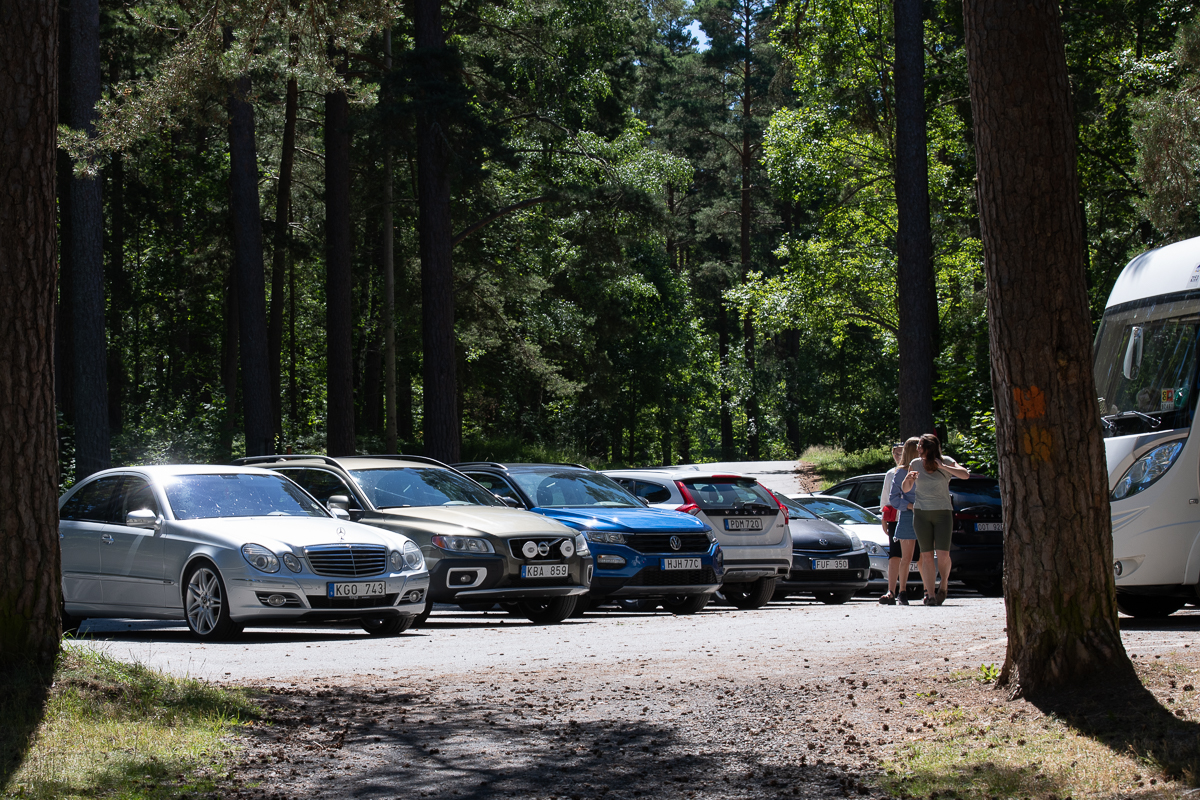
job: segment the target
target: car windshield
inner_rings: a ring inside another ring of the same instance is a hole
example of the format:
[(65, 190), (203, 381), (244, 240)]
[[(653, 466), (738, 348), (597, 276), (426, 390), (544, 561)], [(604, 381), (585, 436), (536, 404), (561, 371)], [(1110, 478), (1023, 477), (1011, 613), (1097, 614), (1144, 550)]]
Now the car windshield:
[(715, 477), (706, 479), (693, 479), (684, 481), (694, 501), (701, 509), (720, 508), (764, 507), (771, 509), (778, 508), (773, 498), (753, 478), (734, 478)]
[(1000, 490), (998, 482), (994, 480), (972, 479), (955, 479), (950, 481), (949, 488), (952, 498), (952, 503), (955, 510), (979, 506), (1001, 506)]
[(821, 517), (837, 524), (867, 524), (878, 525), (880, 519), (861, 507), (849, 502), (831, 498), (816, 498), (806, 497), (796, 501)]
[(301, 489), (289, 480), (276, 475), (240, 473), (174, 475), (163, 481), (163, 487), (175, 518), (179, 520), (237, 517), (270, 516), (294, 516), (327, 517), (328, 513)]
[(788, 511), (791, 518), (810, 519), (818, 518), (808, 509), (795, 500), (779, 493), (775, 495)]
[(1191, 413), (1196, 404), (1197, 346), (1200, 333), (1200, 299), (1190, 298), (1176, 301), (1138, 303), (1132, 307), (1120, 306), (1106, 312), (1096, 337), (1094, 353), (1094, 367), (1097, 396), (1107, 435), (1123, 435), (1190, 426)]
[(350, 474), (357, 482), (371, 503), (377, 508), (392, 508), (434, 506), (503, 506), (502, 502), (469, 479), (450, 470), (431, 467), (396, 467), (389, 468), (350, 470)]
[(510, 476), (534, 502), (536, 507), (547, 508), (603, 507), (616, 508), (643, 507), (641, 503), (626, 490), (605, 475), (580, 470), (564, 471), (536, 472), (528, 471), (514, 472)]

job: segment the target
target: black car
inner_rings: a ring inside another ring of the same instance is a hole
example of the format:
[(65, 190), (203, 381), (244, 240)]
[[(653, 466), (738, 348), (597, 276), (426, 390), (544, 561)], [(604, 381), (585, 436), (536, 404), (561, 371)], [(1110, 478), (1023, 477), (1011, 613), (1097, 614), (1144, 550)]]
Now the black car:
[[(1003, 592), (1003, 525), (999, 485), (996, 479), (982, 475), (973, 474), (966, 479), (952, 479), (949, 483), (954, 513), (951, 553), (953, 563), (951, 577), (986, 596), (1001, 596)], [(841, 497), (873, 510), (878, 510), (884, 479), (883, 472), (853, 477), (823, 491), (822, 494)]]
[(819, 601), (828, 604), (843, 604), (867, 586), (870, 572), (870, 559), (866, 548), (857, 536), (838, 525), (814, 514), (793, 500), (780, 494), (775, 494), (780, 503), (787, 509), (793, 548), (792, 566), (787, 575), (777, 581), (773, 599), (780, 600), (794, 594), (809, 594)]

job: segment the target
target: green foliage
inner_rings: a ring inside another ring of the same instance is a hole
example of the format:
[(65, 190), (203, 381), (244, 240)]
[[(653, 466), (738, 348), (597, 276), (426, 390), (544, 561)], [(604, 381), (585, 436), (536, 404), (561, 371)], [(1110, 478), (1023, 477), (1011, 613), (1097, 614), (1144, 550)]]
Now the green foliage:
[(983, 683), (994, 683), (998, 678), (1001, 670), (993, 663), (982, 663), (978, 669), (978, 680)]
[(810, 447), (801, 454), (800, 459), (813, 465), (813, 469), (821, 478), (820, 489), (828, 488), (850, 477), (879, 472), (885, 472), (895, 466), (891, 453), (891, 444), (885, 446), (869, 448), (851, 452), (828, 446), (818, 446)]

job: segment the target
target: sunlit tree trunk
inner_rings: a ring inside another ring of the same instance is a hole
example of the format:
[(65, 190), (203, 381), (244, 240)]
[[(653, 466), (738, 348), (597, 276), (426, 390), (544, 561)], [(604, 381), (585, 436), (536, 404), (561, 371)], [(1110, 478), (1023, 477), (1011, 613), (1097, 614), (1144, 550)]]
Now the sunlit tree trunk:
[(277, 440), (282, 441), (282, 371), (284, 286), (286, 276), (292, 177), (295, 148), (296, 125), (298, 113), (298, 81), (293, 75), (288, 78), (285, 95), (285, 119), (281, 150), (280, 169), (277, 187), (271, 273), (271, 299), (268, 321), (268, 346), (270, 392), (273, 429)]
[(1005, 590), (1009, 646), (1000, 681), (1016, 691), (1034, 695), (1104, 673), (1133, 676), (1119, 634), (1115, 597), (1107, 474), (1092, 372), (1092, 336), (1084, 270), (1086, 245), (1080, 215), (1074, 125), (1058, 3), (1053, 0), (964, 0), (964, 17), (977, 158), (979, 211), (987, 277), (988, 315), (1001, 490), (1005, 513)]
[(57, 0), (25, 0), (0, 3), (0, 230), (0, 664), (10, 665), (32, 659), (50, 663), (58, 650), (60, 638), (60, 566), (57, 527), (58, 472), (53, 363), (56, 275), (55, 201), (58, 56)]

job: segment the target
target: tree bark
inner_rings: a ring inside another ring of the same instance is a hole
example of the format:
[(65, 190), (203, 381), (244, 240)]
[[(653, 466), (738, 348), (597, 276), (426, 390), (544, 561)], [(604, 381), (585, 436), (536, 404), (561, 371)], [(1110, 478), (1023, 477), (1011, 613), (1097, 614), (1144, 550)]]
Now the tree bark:
[[(752, 58), (751, 39), (752, 35), (751, 22), (752, 18), (747, 4), (743, 15), (745, 50), (746, 55), (743, 64), (741, 176), (740, 251), (741, 277), (744, 282), (753, 267), (751, 238), (753, 209), (751, 172), (756, 165), (750, 127), (754, 111), (751, 92)], [(747, 374), (748, 390), (746, 402), (747, 426), (747, 456), (749, 460), (759, 460), (760, 440), (758, 428), (759, 408), (756, 381), (755, 332), (751, 316), (747, 313), (743, 320), (743, 352)]]
[[(426, 455), (448, 462), (459, 460), (460, 434), (457, 405), (452, 248), (450, 205), (451, 194), (449, 152), (445, 141), (445, 120), (434, 104), (434, 98), (426, 96), (416, 118), (419, 244), (422, 272), (424, 410), (424, 451)], [(414, 32), (416, 53), (427, 62), (430, 78), (444, 85), (450, 81), (447, 66), (446, 42), (439, 0), (414, 0)]]
[[(79, 479), (111, 466), (109, 435), (103, 246), (102, 182), (99, 177), (73, 177), (70, 182), (71, 246), (72, 269), (73, 387), (75, 437), (75, 479)], [(71, 127), (94, 135), (97, 104), (101, 93), (101, 70), (99, 46), (99, 0), (72, 0), (69, 25), (70, 37)]]
[[(385, 144), (384, 187), (381, 252), (384, 281), (383, 315), (384, 329), (384, 370), (385, 453), (399, 453), (398, 444), (396, 346), (394, 247), (394, 213), (393, 209), (394, 191), (392, 149)], [(392, 33), (389, 29), (384, 31), (385, 68), (390, 72), (392, 68)]]
[(1001, 494), (1005, 509), (1005, 589), (1009, 644), (1000, 682), (1016, 692), (1034, 696), (1093, 677), (1133, 677), (1120, 637), (1115, 602), (1108, 482), (1092, 368), (1092, 336), (1084, 271), (1085, 245), (1080, 217), (1073, 116), (1058, 5), (1054, 0), (964, 0), (964, 17), (978, 169), (978, 199), (987, 278), (989, 333), (996, 414)]
[(939, 321), (933, 270), (929, 204), (927, 140), (924, 88), (924, 54), (921, 0), (894, 0), (895, 47), (896, 139), (897, 257), (900, 439), (933, 431), (933, 396)]
[(296, 77), (289, 77), (285, 97), (285, 121), (281, 149), (280, 171), (277, 187), (272, 256), (271, 295), (268, 322), (268, 340), (269, 376), (272, 419), (275, 436), (282, 442), (282, 363), (284, 287), (287, 268), (287, 252), (289, 237), (290, 202), (298, 109), (298, 83)]
[(0, 4), (0, 301), (0, 664), (14, 665), (31, 659), (50, 664), (58, 651), (60, 639), (60, 563), (57, 530), (58, 473), (53, 358), (56, 279), (56, 154), (58, 55), (56, 0), (24, 0)]
[(728, 358), (729, 346), (728, 315), (725, 301), (722, 296), (718, 301), (718, 349), (720, 372), (718, 379), (720, 389), (719, 394), (720, 408), (719, 417), (722, 460), (729, 461), (735, 458), (732, 417), (730, 410), (731, 397), (728, 386)]
[(245, 451), (247, 456), (269, 454), (275, 452), (270, 393), (263, 249), (254, 113), (249, 101), (251, 81), (248, 75), (236, 80), (229, 95), (230, 187), (234, 276), (238, 296), (239, 349), (241, 357), (242, 398), (244, 413)]
[(236, 289), (236, 280), (232, 267), (224, 285), (224, 327), (222, 339), (221, 367), (222, 385), (225, 396), (225, 413), (218, 445), (218, 462), (227, 462), (232, 459), (232, 445), (234, 434), (237, 428), (238, 398), (239, 314), (238, 293)]
[(355, 451), (353, 384), (350, 186), (350, 141), (348, 97), (343, 90), (325, 94), (326, 262), (327, 423), (327, 453), (332, 456), (353, 455)]

